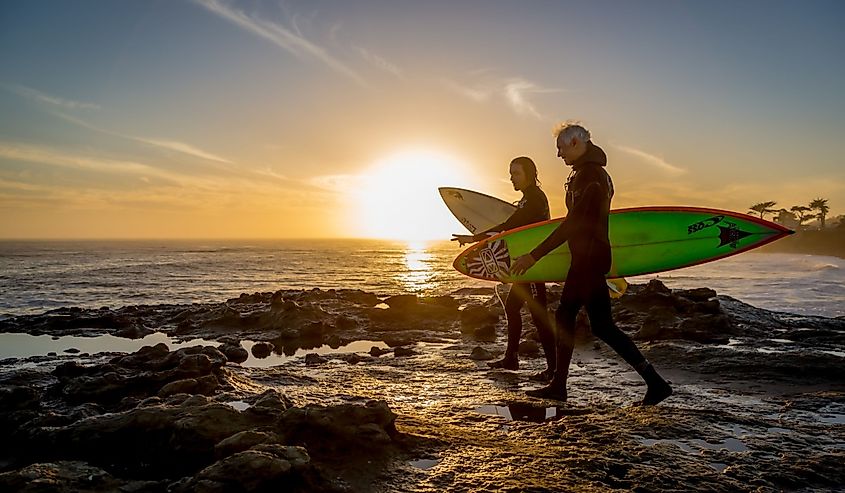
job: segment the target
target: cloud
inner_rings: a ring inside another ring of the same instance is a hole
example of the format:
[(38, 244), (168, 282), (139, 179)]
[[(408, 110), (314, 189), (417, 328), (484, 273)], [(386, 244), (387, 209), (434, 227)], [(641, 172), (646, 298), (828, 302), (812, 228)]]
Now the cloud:
[(173, 181), (179, 181), (180, 176), (139, 162), (75, 155), (63, 151), (59, 151), (49, 148), (24, 144), (5, 142), (0, 142), (0, 158), (30, 162), (73, 169), (112, 173), (125, 173), (157, 177)]
[(98, 127), (83, 120), (60, 112), (54, 112), (53, 114), (65, 120), (91, 130), (105, 134), (147, 144), (159, 148), (182, 153), (207, 160), (228, 164), (234, 164), (233, 162), (209, 152), (200, 149), (192, 145), (186, 143), (170, 140), (139, 137), (116, 132)]
[(294, 25), (294, 30), (288, 29), (275, 23), (252, 16), (233, 8), (219, 0), (194, 0), (200, 5), (216, 15), (256, 35), (269, 41), (275, 45), (300, 58), (307, 57), (318, 60), (330, 68), (352, 80), (362, 86), (366, 86), (364, 79), (342, 62), (331, 55), (322, 47), (308, 40), (298, 32), (298, 30)]
[(150, 139), (135, 137), (128, 137), (135, 140), (165, 149), (173, 150), (179, 152), (190, 155), (213, 161), (217, 161), (223, 163), (232, 164), (232, 162), (228, 160), (184, 143), (174, 141), (155, 139)]
[(74, 101), (50, 95), (34, 89), (18, 85), (6, 86), (12, 91), (23, 97), (36, 101), (40, 103), (45, 103), (52, 106), (57, 106), (69, 109), (100, 109), (99, 105), (91, 103)]
[(682, 174), (687, 172), (687, 170), (676, 166), (669, 163), (662, 158), (648, 153), (644, 151), (631, 147), (626, 146), (614, 145), (615, 148), (639, 158), (643, 161), (650, 165), (674, 174)]
[(403, 75), (401, 69), (380, 56), (373, 53), (362, 47), (357, 47), (357, 50), (362, 57), (369, 63), (377, 68), (389, 73), (398, 78), (403, 79)]
[(547, 93), (558, 92), (562, 89), (545, 88), (529, 80), (519, 77), (505, 79), (491, 76), (489, 70), (483, 69), (470, 74), (481, 78), (481, 80), (469, 85), (447, 80), (443, 81), (444, 85), (451, 90), (478, 103), (486, 102), (498, 96), (505, 103), (516, 113), (523, 116), (529, 116), (539, 119), (544, 118), (531, 101), (532, 95)]

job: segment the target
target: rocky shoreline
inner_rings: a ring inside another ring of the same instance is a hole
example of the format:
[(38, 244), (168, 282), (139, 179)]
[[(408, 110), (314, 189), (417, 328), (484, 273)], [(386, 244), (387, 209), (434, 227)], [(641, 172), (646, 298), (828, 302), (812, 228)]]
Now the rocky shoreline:
[[(829, 491), (845, 484), (845, 319), (805, 317), (758, 309), (705, 288), (674, 292), (654, 280), (647, 285), (634, 285), (612, 307), (618, 324), (636, 338), (644, 353), (673, 382), (676, 394), (657, 408), (628, 407), (645, 391), (638, 377), (613, 352), (593, 339), (584, 318), (570, 381), (570, 400), (565, 404), (526, 398), (524, 390), (539, 385), (527, 378), (544, 364), (527, 316), (519, 371), (489, 370), (484, 362), (503, 351), (504, 316), (492, 289), (461, 290), (449, 296), (423, 298), (411, 295), (387, 297), (356, 290), (286, 290), (246, 295), (217, 304), (131, 306), (118, 309), (62, 309), (0, 321), (0, 333), (140, 339), (159, 332), (179, 342), (201, 339), (209, 343), (170, 350), (165, 344), (146, 346), (132, 353), (55, 353), (0, 360), (0, 420), (7, 435), (0, 445), (0, 491), (173, 491), (666, 491)], [(337, 348), (361, 340), (385, 342), (365, 352), (309, 352), (309, 348)], [(277, 355), (298, 355), (275, 367), (243, 365)]]

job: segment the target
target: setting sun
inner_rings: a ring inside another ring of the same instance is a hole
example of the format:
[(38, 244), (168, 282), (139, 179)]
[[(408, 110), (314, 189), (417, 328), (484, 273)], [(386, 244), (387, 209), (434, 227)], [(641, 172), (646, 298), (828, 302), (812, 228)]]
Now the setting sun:
[(366, 237), (412, 241), (450, 238), (451, 233), (460, 232), (461, 228), (442, 202), (437, 190), (439, 186), (465, 183), (465, 165), (451, 157), (428, 151), (404, 151), (385, 158), (360, 175), (360, 188), (354, 192), (357, 205), (356, 222), (359, 226), (361, 235)]

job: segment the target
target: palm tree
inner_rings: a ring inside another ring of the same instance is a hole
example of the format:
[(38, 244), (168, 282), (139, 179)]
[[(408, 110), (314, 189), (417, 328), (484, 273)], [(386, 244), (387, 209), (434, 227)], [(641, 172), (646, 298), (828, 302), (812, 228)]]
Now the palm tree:
[(797, 217), (799, 224), (799, 228), (803, 226), (803, 222), (807, 221), (813, 218), (813, 215), (809, 214), (812, 209), (806, 206), (794, 206), (789, 209), (798, 216)]
[(755, 213), (759, 213), (760, 218), (763, 219), (764, 214), (771, 214), (777, 211), (771, 208), (776, 205), (776, 201), (769, 201), (756, 204), (750, 207), (749, 213), (753, 212)]
[(828, 199), (817, 198), (810, 202), (809, 206), (811, 210), (818, 210), (819, 212), (816, 216), (820, 221), (820, 229), (824, 229), (826, 216), (829, 211), (829, 206), (827, 205)]

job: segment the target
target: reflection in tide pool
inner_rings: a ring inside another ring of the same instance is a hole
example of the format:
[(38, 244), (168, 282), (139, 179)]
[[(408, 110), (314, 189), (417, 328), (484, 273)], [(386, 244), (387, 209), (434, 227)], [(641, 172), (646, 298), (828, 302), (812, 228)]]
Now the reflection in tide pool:
[(501, 416), (510, 421), (525, 421), (542, 423), (547, 420), (552, 420), (560, 418), (564, 415), (563, 408), (557, 407), (535, 406), (531, 404), (523, 403), (512, 403), (506, 406), (486, 405), (479, 406), (474, 410), (479, 413), (496, 416)]
[(160, 343), (166, 344), (171, 351), (179, 348), (200, 345), (220, 346), (220, 342), (195, 339), (183, 342), (176, 342), (166, 334), (161, 332), (157, 332), (138, 339), (129, 339), (106, 335), (93, 337), (65, 336), (54, 338), (49, 335), (33, 335), (21, 333), (6, 333), (0, 334), (0, 359), (9, 358), (25, 358), (33, 356), (44, 356), (51, 352), (59, 354), (71, 349), (79, 352), (92, 354), (102, 352), (135, 352), (144, 346), (153, 346)]
[[(91, 337), (65, 336), (55, 338), (49, 335), (33, 335), (21, 333), (0, 333), (0, 360), (8, 358), (26, 358), (34, 356), (45, 356), (50, 353), (65, 354), (112, 352), (133, 353), (144, 347), (164, 343), (172, 351), (182, 348), (201, 345), (219, 347), (221, 342), (199, 339), (193, 339), (179, 343), (163, 332), (157, 332), (138, 339), (128, 339), (107, 335)], [(343, 346), (335, 347), (324, 345), (314, 348), (278, 348), (266, 358), (256, 358), (251, 351), (257, 341), (244, 340), (241, 345), (248, 351), (250, 357), (240, 366), (253, 367), (269, 367), (283, 364), (295, 358), (303, 356), (308, 353), (316, 353), (321, 355), (360, 352), (369, 352), (373, 345), (383, 350), (389, 347), (382, 341), (360, 340)]]

